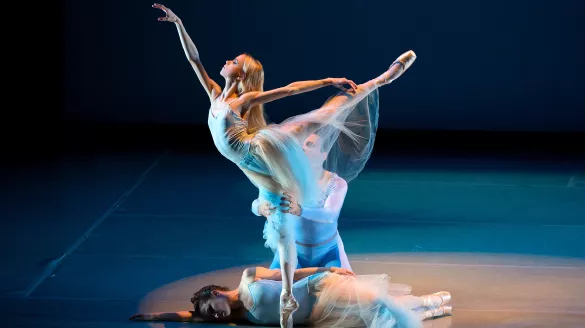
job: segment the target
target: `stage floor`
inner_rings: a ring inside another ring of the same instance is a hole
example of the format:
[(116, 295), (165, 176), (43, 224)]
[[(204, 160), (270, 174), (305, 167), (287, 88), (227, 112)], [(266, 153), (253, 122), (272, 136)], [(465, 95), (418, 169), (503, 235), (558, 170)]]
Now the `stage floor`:
[[(196, 289), (210, 282), (235, 287), (244, 267), (268, 264), (273, 254), (263, 246), (262, 232), (263, 220), (249, 212), (257, 191), (235, 166), (215, 153), (203, 154), (160, 150), (136, 153), (127, 152), (65, 156), (56, 161), (8, 167), (2, 172), (4, 207), (1, 233), (0, 314), (4, 327), (104, 327), (141, 326), (174, 327), (185, 325), (169, 323), (146, 324), (128, 321), (129, 315), (142, 311), (189, 310), (189, 298)], [(425, 322), (425, 327), (585, 327), (585, 162), (582, 157), (522, 157), (377, 156), (375, 152), (365, 171), (351, 184), (338, 226), (351, 263), (357, 274), (387, 273), (393, 281), (412, 285), (414, 295), (444, 290), (452, 292), (454, 315)]]

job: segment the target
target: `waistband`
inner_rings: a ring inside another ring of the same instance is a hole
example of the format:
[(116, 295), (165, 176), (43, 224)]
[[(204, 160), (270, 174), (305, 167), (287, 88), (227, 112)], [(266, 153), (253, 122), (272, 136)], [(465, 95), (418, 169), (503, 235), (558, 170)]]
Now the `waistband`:
[(296, 244), (300, 246), (307, 247), (312, 247), (310, 248), (316, 247), (323, 246), (328, 244), (337, 239), (338, 235), (339, 235), (337, 230), (335, 233), (335, 234), (326, 240), (320, 243), (315, 244), (311, 244), (303, 243), (296, 241)]

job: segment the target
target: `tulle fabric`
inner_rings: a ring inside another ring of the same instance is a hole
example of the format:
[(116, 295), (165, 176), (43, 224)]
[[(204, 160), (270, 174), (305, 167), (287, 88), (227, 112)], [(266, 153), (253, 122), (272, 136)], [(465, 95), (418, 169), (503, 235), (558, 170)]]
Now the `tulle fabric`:
[[(260, 130), (251, 140), (249, 151), (240, 163), (241, 167), (260, 174), (248, 174), (249, 179), (260, 189), (261, 198), (270, 201), (273, 206), (279, 206), (282, 191), (289, 191), (304, 207), (322, 207), (326, 191), (317, 183), (324, 170), (335, 173), (348, 182), (354, 179), (363, 169), (372, 152), (378, 124), (379, 96), (376, 84), (371, 81), (361, 85), (359, 91), (351, 94), (341, 91), (328, 99), (322, 107), (307, 113), (291, 117), (280, 124), (272, 124)], [(294, 220), (299, 218), (276, 211), (268, 220), (264, 230), (265, 246), (276, 252), (278, 243), (288, 239), (285, 262), (296, 264), (296, 255), (293, 232), (287, 220)], [(317, 155), (308, 154), (303, 151), (302, 146), (306, 138), (315, 133), (319, 138), (322, 152), (328, 152), (327, 160), (322, 165), (323, 159)], [(269, 175), (276, 183), (276, 187), (262, 176)]]
[(422, 322), (419, 316), (412, 310), (408, 304), (402, 304), (399, 300), (409, 298), (404, 296), (410, 295), (411, 287), (407, 285), (390, 283), (388, 275), (360, 275), (356, 277), (334, 274), (328, 272), (313, 276), (309, 284), (316, 298), (311, 318), (312, 325), (319, 327), (351, 328), (356, 327), (381, 328), (417, 328), (422, 327)]
[[(371, 81), (361, 85), (356, 93), (339, 92), (329, 98), (322, 107), (314, 111), (289, 118), (280, 124), (284, 129), (289, 131), (304, 125), (314, 125), (320, 127), (313, 133), (318, 136), (321, 142), (322, 151), (329, 154), (322, 168), (316, 165), (319, 169), (314, 173), (318, 176), (322, 176), (322, 169), (335, 173), (348, 182), (356, 178), (365, 166), (372, 153), (378, 125), (379, 115), (379, 94), (376, 83)], [(297, 134), (297, 140), (302, 144), (309, 135), (303, 134)], [(319, 163), (323, 160), (318, 157), (312, 157), (309, 153), (308, 160), (313, 163)]]

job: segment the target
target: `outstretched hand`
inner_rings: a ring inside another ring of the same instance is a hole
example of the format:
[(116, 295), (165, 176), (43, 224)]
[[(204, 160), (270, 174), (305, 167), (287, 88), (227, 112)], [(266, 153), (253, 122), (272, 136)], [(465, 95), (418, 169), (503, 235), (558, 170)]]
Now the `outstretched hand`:
[[(357, 90), (358, 86), (352, 81), (345, 78), (329, 78), (329, 81), (336, 87), (347, 92), (354, 92)], [(349, 88), (345, 88), (344, 85), (348, 84)]]
[(176, 22), (180, 21), (179, 20), (178, 16), (174, 14), (171, 10), (163, 5), (155, 3), (151, 7), (156, 8), (162, 10), (167, 15), (164, 17), (160, 17), (159, 16), (158, 21)]

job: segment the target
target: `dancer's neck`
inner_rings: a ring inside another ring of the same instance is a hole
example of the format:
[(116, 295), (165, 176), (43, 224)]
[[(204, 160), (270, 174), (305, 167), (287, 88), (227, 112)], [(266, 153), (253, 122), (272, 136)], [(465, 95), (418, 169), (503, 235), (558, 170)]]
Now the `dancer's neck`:
[(228, 298), (229, 302), (235, 305), (237, 305), (236, 303), (240, 302), (238, 289), (233, 289), (235, 290), (232, 290), (224, 292), (224, 295)]
[(238, 91), (238, 82), (233, 80), (227, 79), (222, 93), (222, 97), (224, 100), (229, 98), (236, 94), (237, 97)]

